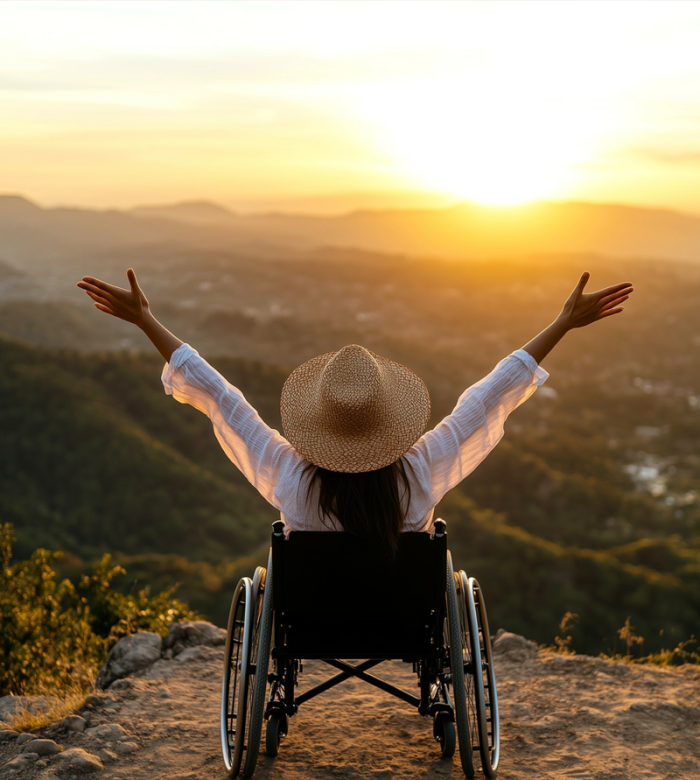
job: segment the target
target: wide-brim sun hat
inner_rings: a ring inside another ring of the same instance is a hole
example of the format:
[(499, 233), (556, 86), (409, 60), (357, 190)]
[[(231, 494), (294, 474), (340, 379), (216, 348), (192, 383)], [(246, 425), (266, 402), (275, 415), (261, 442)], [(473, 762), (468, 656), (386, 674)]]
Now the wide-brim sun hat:
[(281, 397), (281, 413), (283, 429), (286, 438), (304, 459), (317, 466), (331, 471), (355, 473), (377, 470), (394, 462), (407, 452), (425, 432), (430, 415), (430, 397), (425, 383), (406, 366), (378, 355), (361, 346), (353, 344), (336, 351), (320, 355), (304, 363), (292, 372), (283, 386)]

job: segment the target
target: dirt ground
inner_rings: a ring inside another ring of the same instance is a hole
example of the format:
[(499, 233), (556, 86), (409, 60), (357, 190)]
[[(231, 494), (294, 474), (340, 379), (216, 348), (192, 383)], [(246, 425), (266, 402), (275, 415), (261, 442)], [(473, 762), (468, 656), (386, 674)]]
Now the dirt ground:
[[(637, 666), (582, 656), (562, 656), (533, 652), (525, 658), (519, 653), (498, 653), (496, 667), (501, 716), (502, 756), (499, 777), (503, 780), (527, 778), (589, 778), (597, 780), (690, 780), (700, 777), (700, 669), (688, 666), (670, 670)], [(66, 750), (78, 747), (99, 758), (103, 766), (71, 770), (55, 756), (27, 762), (21, 767), (8, 763), (21, 752), (15, 741), (0, 745), (0, 777), (20, 777), (24, 780), (71, 780), (87, 771), (106, 780), (206, 780), (225, 777), (220, 748), (219, 701), (223, 649), (203, 646), (190, 648), (172, 660), (159, 660), (148, 669), (114, 684), (97, 704), (82, 713), (89, 727), (82, 733), (54, 729), (49, 735)], [(302, 706), (290, 722), (289, 734), (274, 760), (261, 753), (255, 778), (277, 780), (462, 778), (459, 759), (441, 760), (430, 720), (419, 716), (411, 707), (360, 681), (349, 681)], [(409, 666), (393, 661), (376, 668), (375, 673), (412, 691), (416, 685)], [(306, 662), (299, 690), (312, 686), (334, 671), (319, 662)], [(94, 730), (95, 726), (117, 723), (121, 729)]]

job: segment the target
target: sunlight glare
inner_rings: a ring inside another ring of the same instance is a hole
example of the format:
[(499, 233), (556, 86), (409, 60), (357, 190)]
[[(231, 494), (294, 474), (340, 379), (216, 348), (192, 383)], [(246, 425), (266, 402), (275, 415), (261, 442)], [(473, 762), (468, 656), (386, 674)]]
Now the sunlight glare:
[(585, 112), (560, 103), (555, 108), (535, 95), (512, 90), (511, 85), (493, 80), (474, 85), (427, 82), (389, 90), (377, 90), (364, 104), (370, 120), (377, 128), (380, 143), (392, 152), (399, 168), (418, 184), (487, 205), (511, 205), (549, 197), (559, 197), (569, 188), (577, 165), (593, 158), (602, 129), (585, 116)]

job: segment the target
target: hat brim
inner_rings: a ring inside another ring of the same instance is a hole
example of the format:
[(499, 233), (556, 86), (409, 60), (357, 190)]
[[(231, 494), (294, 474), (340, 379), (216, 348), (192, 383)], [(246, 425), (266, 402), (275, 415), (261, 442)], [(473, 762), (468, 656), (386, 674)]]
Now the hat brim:
[(382, 389), (381, 408), (375, 425), (356, 434), (349, 432), (339, 432), (325, 413), (320, 400), (319, 380), (326, 365), (336, 353), (330, 352), (311, 359), (293, 371), (284, 384), (281, 396), (281, 413), (283, 429), (286, 438), (304, 459), (327, 470), (350, 473), (358, 473), (380, 469), (394, 462), (410, 449), (425, 431), (430, 417), (430, 397), (425, 383), (412, 371), (403, 365), (372, 353), (379, 366), (382, 376)]

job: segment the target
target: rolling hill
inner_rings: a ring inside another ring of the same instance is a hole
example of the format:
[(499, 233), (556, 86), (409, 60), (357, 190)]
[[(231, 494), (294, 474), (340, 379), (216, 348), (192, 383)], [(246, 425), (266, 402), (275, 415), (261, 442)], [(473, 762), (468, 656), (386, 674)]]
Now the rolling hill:
[(432, 209), (366, 210), (338, 216), (309, 216), (289, 214), (238, 215), (214, 203), (200, 202), (138, 208), (130, 211), (99, 211), (68, 207), (45, 209), (20, 196), (2, 195), (0, 199), (0, 253), (14, 264), (45, 265), (58, 258), (66, 260), (85, 252), (101, 254), (124, 247), (135, 251), (150, 247), (163, 247), (174, 253), (179, 248), (240, 250), (266, 257), (292, 256), (330, 246), (433, 258), (481, 259), (506, 256), (523, 258), (536, 254), (592, 253), (614, 257), (668, 258), (697, 261), (700, 242), (700, 216), (660, 209), (573, 202), (544, 202), (518, 207), (495, 209), (468, 204)]

